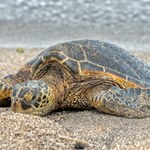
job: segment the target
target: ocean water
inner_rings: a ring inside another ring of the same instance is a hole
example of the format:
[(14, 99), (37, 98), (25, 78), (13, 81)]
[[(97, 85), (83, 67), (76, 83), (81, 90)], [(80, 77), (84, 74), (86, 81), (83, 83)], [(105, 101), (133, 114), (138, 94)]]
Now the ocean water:
[(32, 0), (28, 1), (24, 0), (0, 0), (0, 47), (12, 47), (16, 46), (31, 47), (46, 47), (51, 45), (55, 43), (62, 42), (67, 40), (86, 39), (96, 39), (108, 41), (119, 45), (127, 49), (132, 50), (150, 50), (150, 10), (150, 0), (108, 0), (102, 1), (104, 0), (69, 0)]

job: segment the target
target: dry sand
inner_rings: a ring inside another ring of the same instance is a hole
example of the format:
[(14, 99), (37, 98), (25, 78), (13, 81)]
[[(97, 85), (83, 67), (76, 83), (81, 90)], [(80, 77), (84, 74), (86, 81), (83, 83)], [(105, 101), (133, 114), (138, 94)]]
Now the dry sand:
[[(89, 150), (113, 149), (124, 150), (136, 150), (141, 149), (146, 150), (150, 149), (150, 119), (130, 119), (119, 117), (109, 115), (101, 114), (95, 110), (75, 111), (71, 111), (55, 112), (50, 115), (46, 117), (39, 117), (30, 115), (26, 115), (17, 113), (13, 113), (9, 108), (0, 108), (0, 150), (31, 150), (45, 149), (54, 150), (79, 149), (83, 148)], [(19, 67), (41, 51), (42, 50), (36, 49), (25, 49), (25, 53), (19, 53), (14, 49), (7, 49), (1, 48), (0, 51), (1, 55), (0, 64), (0, 79), (6, 75), (10, 73), (16, 72)], [(150, 64), (150, 52), (135, 52), (137, 56)]]

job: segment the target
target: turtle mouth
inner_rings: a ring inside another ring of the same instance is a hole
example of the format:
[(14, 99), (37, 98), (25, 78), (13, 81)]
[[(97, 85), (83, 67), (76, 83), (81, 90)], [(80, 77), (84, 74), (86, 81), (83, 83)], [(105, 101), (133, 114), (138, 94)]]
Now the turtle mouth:
[(44, 108), (36, 108), (37, 103), (36, 102), (35, 100), (32, 100), (31, 103), (30, 103), (25, 100), (12, 100), (11, 103), (11, 108), (13, 112), (23, 113), (26, 114), (30, 114), (34, 115), (43, 116), (47, 115), (47, 112), (49, 112), (48, 110), (45, 112), (46, 111), (42, 109)]
[(21, 101), (12, 101), (11, 104), (11, 109), (15, 112), (28, 113), (32, 113), (34, 111), (34, 107), (32, 105), (28, 103), (24, 100), (19, 100)]

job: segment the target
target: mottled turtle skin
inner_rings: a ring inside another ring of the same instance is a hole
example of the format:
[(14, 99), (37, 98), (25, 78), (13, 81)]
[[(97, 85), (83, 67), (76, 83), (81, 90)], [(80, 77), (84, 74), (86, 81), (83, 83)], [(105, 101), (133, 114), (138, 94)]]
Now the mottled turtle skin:
[(16, 74), (9, 75), (0, 81), (0, 105), (2, 106), (11, 99), (11, 107), (13, 111), (18, 112), (36, 115), (46, 115), (59, 108), (63, 109), (67, 108), (90, 109), (95, 108), (101, 112), (104, 113), (131, 118), (143, 118), (150, 117), (150, 66), (142, 62), (125, 50), (117, 46), (104, 41), (92, 40), (81, 40), (77, 41), (74, 41), (62, 43), (52, 46), (41, 53), (23, 66)]

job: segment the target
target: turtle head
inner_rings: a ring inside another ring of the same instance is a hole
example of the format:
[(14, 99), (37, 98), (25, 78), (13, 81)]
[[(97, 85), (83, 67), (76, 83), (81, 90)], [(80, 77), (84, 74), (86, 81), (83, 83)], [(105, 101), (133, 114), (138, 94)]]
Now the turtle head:
[(13, 75), (9, 75), (5, 77), (5, 78), (0, 81), (0, 100), (3, 100), (9, 98), (12, 90), (12, 83), (11, 82), (13, 78)]
[(52, 109), (53, 111), (53, 101), (52, 103), (53, 97), (51, 87), (44, 82), (43, 81), (35, 80), (31, 80), (33, 81), (24, 82), (17, 84), (14, 86), (13, 87), (11, 97), (11, 107), (13, 111), (18, 112), (42, 116), (43, 115), (47, 115)]

